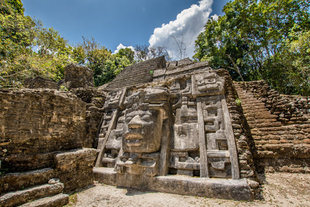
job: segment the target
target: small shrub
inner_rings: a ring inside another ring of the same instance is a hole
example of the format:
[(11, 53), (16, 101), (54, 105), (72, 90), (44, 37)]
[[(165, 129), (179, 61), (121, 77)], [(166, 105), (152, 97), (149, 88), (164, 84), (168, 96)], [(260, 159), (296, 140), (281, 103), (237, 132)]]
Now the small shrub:
[(237, 106), (241, 106), (241, 101), (238, 97), (235, 101), (235, 102)]
[(68, 88), (66, 86), (62, 85), (61, 85), (59, 90), (62, 91), (68, 91)]

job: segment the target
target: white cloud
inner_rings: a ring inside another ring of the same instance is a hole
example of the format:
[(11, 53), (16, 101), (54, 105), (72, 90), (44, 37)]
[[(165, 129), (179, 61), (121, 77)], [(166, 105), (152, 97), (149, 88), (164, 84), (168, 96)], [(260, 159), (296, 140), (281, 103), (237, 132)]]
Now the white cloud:
[(150, 47), (166, 47), (169, 54), (172, 59), (179, 59), (187, 57), (192, 57), (194, 54), (195, 45), (195, 41), (198, 35), (202, 32), (212, 10), (211, 7), (213, 3), (213, 0), (201, 0), (198, 5), (196, 3), (189, 8), (184, 10), (176, 16), (176, 20), (171, 21), (167, 24), (163, 24), (160, 28), (155, 28), (154, 31), (149, 40)]
[(124, 45), (120, 43), (117, 47), (115, 51), (112, 53), (114, 54), (118, 53), (120, 49), (128, 48), (135, 52), (135, 50), (133, 46), (124, 46)]
[(211, 16), (211, 19), (215, 20), (213, 21), (218, 21), (219, 16), (215, 14)]

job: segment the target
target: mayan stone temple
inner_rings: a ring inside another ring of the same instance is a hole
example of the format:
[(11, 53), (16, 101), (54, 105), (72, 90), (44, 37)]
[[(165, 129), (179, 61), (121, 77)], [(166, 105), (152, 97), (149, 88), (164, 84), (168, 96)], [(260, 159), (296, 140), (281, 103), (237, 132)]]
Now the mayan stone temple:
[(4, 173), (0, 177), (0, 206), (61, 206), (68, 203), (68, 193), (91, 184), (95, 181), (113, 186), (188, 195), (239, 200), (251, 200), (260, 198), (262, 184), (257, 175), (269, 172), (310, 173), (310, 97), (292, 96), (284, 96), (269, 88), (265, 81), (233, 82), (228, 72), (223, 69), (215, 70), (209, 67), (207, 62), (194, 62), (188, 59), (166, 63), (164, 56), (127, 67), (111, 82), (98, 88), (93, 87), (92, 72), (84, 66), (70, 65), (66, 67), (65, 79), (61, 84), (70, 91), (60, 91), (60, 85), (41, 78), (32, 79), (25, 83), (29, 89), (0, 89), (0, 151), (1, 169)]

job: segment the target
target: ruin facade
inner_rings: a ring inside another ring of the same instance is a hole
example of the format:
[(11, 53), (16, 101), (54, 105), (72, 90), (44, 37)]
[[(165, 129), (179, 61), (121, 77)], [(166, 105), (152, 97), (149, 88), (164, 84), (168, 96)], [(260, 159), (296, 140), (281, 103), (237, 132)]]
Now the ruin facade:
[[(259, 196), (260, 182), (256, 174), (277, 171), (310, 173), (310, 97), (284, 96), (272, 91), (264, 81), (248, 82), (233, 82), (228, 72), (223, 69), (214, 70), (205, 62), (193, 62), (189, 59), (171, 62), (166, 62), (163, 56), (125, 68), (111, 83), (98, 88), (92, 87), (92, 75), (87, 68), (71, 65), (67, 67), (66, 78), (62, 83), (42, 83), (42, 79), (30, 80), (30, 86), (36, 89), (0, 89), (0, 158), (1, 162), (0, 171), (0, 206), (14, 206), (48, 196), (47, 205), (52, 205), (50, 196), (54, 194), (56, 206), (64, 205), (68, 200), (66, 193), (88, 185), (95, 181), (116, 186), (181, 194), (239, 200), (252, 200)], [(60, 84), (67, 87), (70, 91), (60, 91), (56, 89)], [(89, 77), (79, 81), (78, 74)], [(38, 87), (47, 87), (51, 85), (53, 89), (43, 89)], [(39, 193), (43, 189), (46, 194)]]

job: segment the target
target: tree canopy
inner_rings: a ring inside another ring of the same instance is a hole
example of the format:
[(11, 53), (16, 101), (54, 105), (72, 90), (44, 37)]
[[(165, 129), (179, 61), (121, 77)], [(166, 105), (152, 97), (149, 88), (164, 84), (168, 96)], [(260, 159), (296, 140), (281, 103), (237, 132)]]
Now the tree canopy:
[(310, 22), (309, 13), (310, 5), (309, 0), (234, 0), (226, 4), (223, 9), (224, 15), (217, 18), (210, 19), (205, 26), (205, 30), (198, 37), (196, 41), (196, 51), (194, 58), (201, 61), (208, 61), (213, 68), (218, 68), (222, 67), (228, 69), (234, 80), (251, 80), (264, 79), (274, 88), (284, 93), (292, 93), (306, 95), (310, 95), (309, 86), (309, 53), (309, 37)]
[(116, 54), (112, 54), (112, 52), (104, 47), (99, 45), (94, 39), (89, 40), (89, 39), (83, 37), (83, 43), (77, 46), (73, 50), (73, 57), (78, 63), (86, 66), (93, 70), (94, 76), (95, 86), (99, 86), (104, 84), (114, 79), (116, 75), (120, 72), (126, 67), (134, 63), (134, 53), (131, 49), (127, 48), (121, 49)]
[(31, 77), (39, 76), (51, 79), (57, 81), (63, 79), (64, 72), (64, 68), (67, 64), (74, 63), (85, 65), (94, 71), (94, 79), (96, 87), (110, 81), (122, 70), (134, 62), (134, 52), (128, 48), (119, 50), (118, 54), (114, 54), (104, 47), (99, 45), (94, 39), (90, 40), (83, 38), (83, 43), (76, 46), (71, 46), (57, 31), (52, 28), (47, 28), (43, 27), (42, 23), (34, 20), (30, 16), (25, 16), (22, 2), (19, 0), (1, 0), (0, 5), (0, 62), (0, 87), (22, 87), (25, 79)]
[(1, 41), (0, 46), (0, 87), (21, 87), (25, 79), (29, 77), (40, 76), (48, 78), (56, 81), (62, 79), (63, 75), (63, 69), (66, 64), (74, 61), (70, 56), (72, 48), (59, 34), (59, 33), (52, 28), (47, 29), (42, 26), (40, 22), (34, 21), (30, 16), (24, 16), (24, 11), (23, 6), (20, 0), (2, 0), (0, 8), (0, 37)]
[[(292, 94), (310, 95), (310, 13), (310, 0), (233, 0), (225, 5), (223, 9), (224, 15), (217, 18), (212, 18), (206, 23), (204, 31), (199, 35), (196, 41), (196, 51), (194, 58), (199, 61), (208, 61), (213, 68), (227, 68), (234, 80), (253, 80), (264, 79), (274, 88), (283, 93)], [(24, 14), (24, 9), (21, 0), (0, 0), (0, 87), (22, 87), (25, 79), (31, 77), (40, 76), (57, 81), (63, 79), (64, 67), (71, 62), (87, 66), (94, 71), (95, 87), (110, 81), (127, 66), (134, 63), (163, 55), (169, 60), (167, 50), (161, 47), (153, 48), (146, 46), (136, 46), (134, 51), (128, 48), (121, 49), (115, 54), (103, 46), (99, 45), (95, 40), (83, 38), (82, 43), (75, 46), (70, 45), (54, 28), (46, 28), (39, 22)]]

